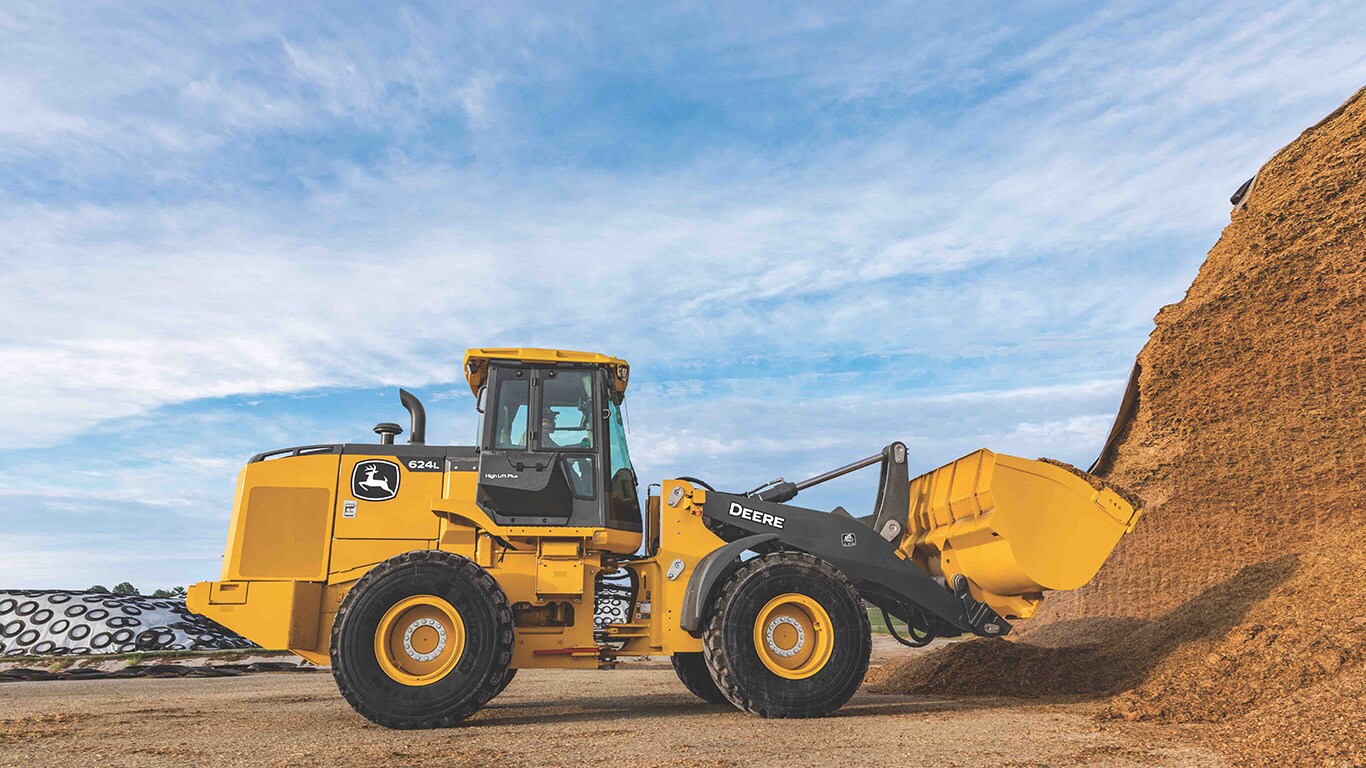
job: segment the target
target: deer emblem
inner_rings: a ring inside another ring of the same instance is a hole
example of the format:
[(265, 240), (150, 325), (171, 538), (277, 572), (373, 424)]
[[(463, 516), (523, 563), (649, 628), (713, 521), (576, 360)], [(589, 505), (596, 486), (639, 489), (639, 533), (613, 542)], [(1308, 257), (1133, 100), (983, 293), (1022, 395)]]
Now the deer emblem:
[(381, 490), (387, 494), (393, 495), (394, 491), (390, 486), (387, 478), (377, 478), (376, 476), (378, 469), (375, 465), (369, 465), (364, 468), (366, 478), (357, 482), (358, 486), (372, 490)]

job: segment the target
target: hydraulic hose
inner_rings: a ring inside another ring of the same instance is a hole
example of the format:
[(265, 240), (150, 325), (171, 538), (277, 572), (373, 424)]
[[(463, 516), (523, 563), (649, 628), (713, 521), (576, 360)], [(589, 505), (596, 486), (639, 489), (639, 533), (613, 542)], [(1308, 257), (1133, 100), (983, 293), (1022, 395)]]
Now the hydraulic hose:
[[(886, 609), (879, 606), (884, 623), (892, 637), (903, 645), (908, 647), (917, 648), (927, 646), (935, 637), (929, 631), (918, 635), (916, 630), (911, 621), (907, 621), (908, 632), (912, 639), (903, 638), (896, 630), (893, 622)], [(912, 615), (908, 610), (908, 615)]]
[(711, 485), (697, 478), (689, 476), (679, 476), (677, 479), (686, 481), (694, 485), (698, 485), (709, 491), (713, 492), (717, 491)]

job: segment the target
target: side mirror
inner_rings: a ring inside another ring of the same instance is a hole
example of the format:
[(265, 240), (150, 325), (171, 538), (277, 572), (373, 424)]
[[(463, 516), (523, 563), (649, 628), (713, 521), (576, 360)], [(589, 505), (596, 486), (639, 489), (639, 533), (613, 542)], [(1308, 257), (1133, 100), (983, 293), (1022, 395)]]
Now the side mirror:
[(483, 414), (485, 412), (486, 402), (487, 386), (481, 386), (477, 397), (476, 406), (477, 413)]

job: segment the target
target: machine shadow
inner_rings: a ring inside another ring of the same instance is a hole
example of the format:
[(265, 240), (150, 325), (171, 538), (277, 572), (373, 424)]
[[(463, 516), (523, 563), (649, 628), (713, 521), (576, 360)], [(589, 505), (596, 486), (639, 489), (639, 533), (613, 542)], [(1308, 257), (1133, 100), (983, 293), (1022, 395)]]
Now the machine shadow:
[(681, 697), (665, 699), (642, 692), (639, 699), (624, 707), (620, 697), (563, 699), (555, 702), (520, 702), (503, 705), (491, 704), (462, 724), (460, 728), (523, 726), (544, 723), (587, 723), (597, 721), (617, 721), (623, 718), (640, 719), (674, 718), (714, 715), (736, 710), (732, 707), (685, 700)]
[[(752, 717), (733, 707), (676, 697), (663, 698), (644, 693), (629, 706), (623, 706), (620, 697), (571, 699), (552, 703), (540, 702), (518, 702), (505, 705), (490, 705), (459, 727), (464, 728), (522, 726), (541, 724), (588, 723), (599, 721), (617, 721), (626, 717), (633, 719), (671, 719), (722, 716)], [(836, 718), (930, 713), (967, 708), (965, 702), (939, 697), (901, 697), (902, 701), (887, 701), (881, 697), (873, 699), (861, 694), (855, 700), (832, 716)], [(1001, 700), (1000, 706), (1012, 706), (1008, 700)]]

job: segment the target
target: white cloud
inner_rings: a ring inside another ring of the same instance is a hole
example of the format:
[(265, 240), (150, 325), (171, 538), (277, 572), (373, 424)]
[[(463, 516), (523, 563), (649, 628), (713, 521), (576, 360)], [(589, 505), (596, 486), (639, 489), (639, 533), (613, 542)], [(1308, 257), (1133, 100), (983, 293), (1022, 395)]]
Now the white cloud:
[[(55, 539), (51, 536), (7, 535), (0, 539), (0, 583), (7, 589), (84, 589), (98, 582), (108, 587), (130, 578), (144, 594), (159, 588), (185, 585), (186, 564), (217, 561), (221, 554), (208, 546), (187, 547), (183, 541), (151, 540), (143, 536), (81, 535), (68, 540)], [(206, 580), (217, 573), (203, 574)]]
[[(1104, 436), (1126, 372), (1160, 304), (1177, 299), (1228, 212), (1223, 199), (1269, 155), (1366, 81), (1366, 52), (1353, 3), (1078, 9), (1068, 24), (1047, 10), (1023, 9), (1007, 24), (980, 15), (875, 4), (841, 16), (816, 6), (782, 15), (742, 8), (703, 20), (689, 7), (606, 24), (589, 9), (467, 11), (460, 24), (388, 8), (364, 23), (280, 7), (82, 11), (37, 2), (0, 11), (0, 346), (0, 414), (11, 438), (0, 466), (17, 466), (22, 450), (87, 438), (105, 428), (151, 429), (140, 421), (182, 402), (343, 386), (453, 384), (464, 346), (527, 343), (623, 353), (634, 362), (633, 433), (643, 476), (708, 470), (734, 484), (821, 471), (902, 438), (927, 465), (981, 446), (1086, 461)], [(130, 471), (111, 460), (98, 466), (113, 482), (94, 499), (114, 504), (153, 484), (187, 510), (209, 509), (251, 440), (287, 444), (327, 430), (300, 421), (236, 429), (204, 424), (186, 438), (232, 449), (192, 451), (190, 462)], [(60, 477), (40, 486), (59, 498)]]
[(1041, 400), (1050, 401), (1065, 397), (1101, 397), (1113, 394), (1117, 388), (1122, 389), (1126, 380), (1122, 379), (1105, 379), (1100, 380), (1026, 387), (998, 390), (961, 390), (945, 393), (914, 397), (913, 400), (925, 403), (951, 403), (955, 402), (974, 403), (1009, 400)]

